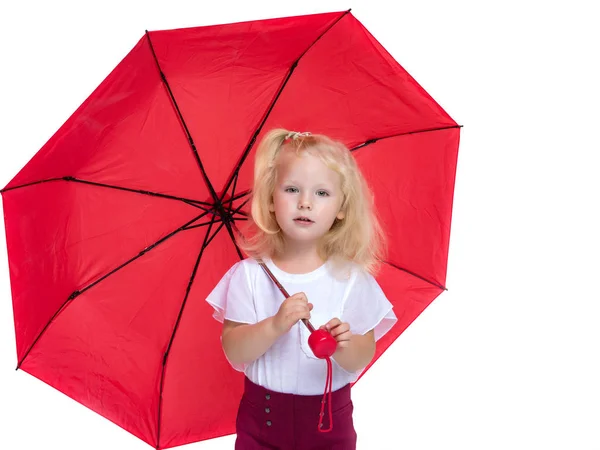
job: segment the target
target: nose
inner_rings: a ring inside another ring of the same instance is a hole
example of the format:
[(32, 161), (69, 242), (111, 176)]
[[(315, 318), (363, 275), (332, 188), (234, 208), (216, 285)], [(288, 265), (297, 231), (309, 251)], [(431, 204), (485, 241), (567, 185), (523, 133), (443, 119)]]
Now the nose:
[(311, 210), (312, 206), (310, 202), (307, 199), (303, 198), (301, 200), (300, 198), (298, 205), (298, 209), (302, 210), (303, 209)]

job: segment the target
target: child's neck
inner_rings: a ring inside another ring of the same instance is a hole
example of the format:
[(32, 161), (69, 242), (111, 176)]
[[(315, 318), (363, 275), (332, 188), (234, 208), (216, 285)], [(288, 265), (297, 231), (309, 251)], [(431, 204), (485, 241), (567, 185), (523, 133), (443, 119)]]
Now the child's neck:
[(296, 248), (292, 249), (288, 248), (281, 254), (273, 255), (272, 260), (277, 267), (282, 270), (289, 273), (307, 273), (317, 269), (325, 263), (325, 262), (319, 255), (316, 248), (302, 249)]

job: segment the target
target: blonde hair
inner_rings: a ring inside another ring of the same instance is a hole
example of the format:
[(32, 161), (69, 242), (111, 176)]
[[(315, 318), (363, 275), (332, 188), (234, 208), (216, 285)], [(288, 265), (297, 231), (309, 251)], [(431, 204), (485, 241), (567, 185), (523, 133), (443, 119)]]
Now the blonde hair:
[(320, 158), (326, 166), (340, 174), (343, 199), (340, 210), (345, 214), (342, 220), (336, 218), (330, 229), (321, 239), (318, 246), (319, 256), (325, 260), (330, 260), (337, 268), (349, 261), (354, 262), (373, 275), (378, 272), (380, 262), (385, 259), (386, 243), (385, 236), (374, 209), (373, 195), (357, 165), (353, 156), (346, 146), (323, 135), (301, 134), (289, 139), (290, 130), (280, 128), (269, 131), (259, 145), (255, 156), (254, 181), (252, 196), (251, 217), (244, 233), (245, 238), (237, 240), (238, 246), (250, 256), (258, 260), (282, 253), (285, 245), (284, 237), (273, 213), (269, 209), (277, 179), (277, 160), (282, 151), (294, 150), (299, 156), (303, 151)]

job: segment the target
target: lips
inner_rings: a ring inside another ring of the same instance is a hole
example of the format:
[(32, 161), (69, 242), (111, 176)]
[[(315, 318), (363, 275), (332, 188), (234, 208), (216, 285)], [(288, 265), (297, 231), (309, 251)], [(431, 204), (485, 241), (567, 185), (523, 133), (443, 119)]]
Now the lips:
[(302, 216), (294, 219), (294, 221), (297, 221), (306, 223), (310, 223), (314, 222), (306, 217)]

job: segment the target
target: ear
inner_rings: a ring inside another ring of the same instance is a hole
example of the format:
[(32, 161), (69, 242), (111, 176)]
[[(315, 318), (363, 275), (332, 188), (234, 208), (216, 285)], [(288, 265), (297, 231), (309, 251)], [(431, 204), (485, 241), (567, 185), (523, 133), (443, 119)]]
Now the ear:
[(274, 204), (275, 203), (271, 202), (270, 201), (269, 206), (268, 208), (270, 212), (274, 212), (275, 211)]
[(339, 211), (337, 215), (336, 216), (337, 219), (341, 220), (345, 217), (345, 213), (343, 211)]

